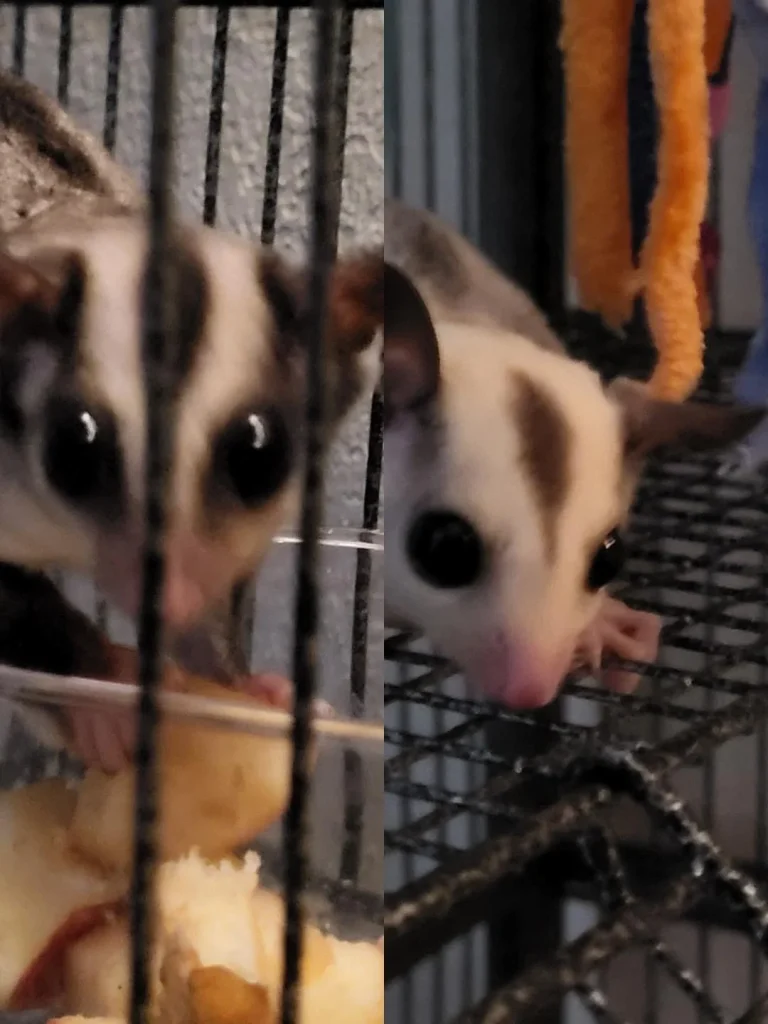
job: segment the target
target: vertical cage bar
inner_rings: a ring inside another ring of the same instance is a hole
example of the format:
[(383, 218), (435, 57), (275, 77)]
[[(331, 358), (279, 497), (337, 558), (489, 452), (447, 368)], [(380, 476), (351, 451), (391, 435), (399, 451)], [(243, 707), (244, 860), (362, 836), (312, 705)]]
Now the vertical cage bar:
[(402, 138), (401, 115), (400, 36), (400, 0), (385, 0), (384, 37), (385, 56), (384, 61), (385, 87), (384, 109), (385, 121), (385, 179), (388, 195), (400, 198), (402, 190), (402, 165), (401, 154)]
[[(351, 714), (356, 715), (363, 713), (367, 672), (369, 605), (372, 565), (372, 554), (366, 547), (357, 550), (353, 601), (350, 679)], [(362, 760), (357, 751), (344, 750), (344, 787), (345, 799), (344, 838), (339, 875), (343, 881), (355, 882), (359, 876), (362, 854), (364, 772)], [(340, 220), (353, 34), (353, 12), (343, 11), (341, 15), (336, 64), (336, 104), (338, 148), (337, 153), (337, 187), (334, 191), (336, 204), (333, 214), (333, 230), (337, 237)], [(381, 456), (377, 423), (379, 418), (377, 400), (374, 396), (370, 413), (366, 481), (363, 502), (363, 530), (375, 530), (378, 520), (378, 505), (381, 471)]]
[[(113, 4), (110, 9), (108, 34), (107, 67), (104, 114), (102, 137), (105, 148), (108, 152), (113, 153), (116, 145), (122, 48), (122, 40), (124, 13), (121, 5)], [(97, 594), (95, 613), (98, 627), (103, 633), (108, 633), (109, 625), (109, 611), (106, 601)]]
[[(372, 552), (366, 548), (359, 548), (357, 555), (353, 611), (353, 625), (351, 667), (351, 695), (353, 699), (352, 714), (360, 713), (366, 697), (367, 661), (367, 641), (369, 622), (369, 603), (372, 568)], [(366, 479), (363, 501), (362, 530), (373, 531), (377, 528), (379, 517), (383, 448), (383, 407), (381, 395), (377, 390), (373, 397), (369, 425)]]
[(282, 140), (282, 135), (291, 11), (286, 8), (280, 8), (277, 12), (273, 53), (273, 65), (265, 174), (261, 232), (261, 242), (265, 245), (273, 245), (275, 237)]
[(166, 502), (171, 456), (171, 420), (170, 385), (174, 324), (174, 299), (171, 261), (174, 80), (177, 0), (155, 0), (152, 12), (152, 76), (149, 193), (150, 240), (144, 294), (143, 351), (147, 391), (146, 500), (146, 530), (142, 600), (139, 622), (139, 670), (140, 696), (137, 759), (134, 866), (131, 907), (132, 969), (131, 1024), (147, 1024), (149, 1018), (150, 970), (154, 926), (152, 905), (154, 888), (155, 830), (157, 815), (157, 755), (156, 738), (159, 715), (158, 693), (162, 664), (162, 606)]
[(330, 57), (334, 53), (339, 0), (320, 0), (316, 6), (315, 20), (313, 157), (312, 162), (310, 238), (310, 301), (307, 325), (308, 387), (306, 414), (306, 452), (300, 532), (302, 541), (298, 555), (293, 670), (295, 693), (291, 795), (285, 821), (284, 848), (286, 892), (284, 971), (281, 999), (281, 1024), (294, 1024), (297, 1019), (299, 968), (302, 951), (302, 896), (307, 872), (306, 825), (309, 785), (309, 749), (312, 731), (311, 710), (315, 687), (319, 597), (317, 584), (318, 536), (322, 511), (325, 432), (324, 343), (329, 283), (334, 251), (332, 183), (336, 165), (334, 63)]
[(425, 206), (430, 210), (434, 210), (436, 193), (435, 180), (434, 153), (435, 147), (434, 130), (434, 11), (431, 0), (422, 0), (422, 36), (421, 40), (423, 68), (423, 122), (424, 126), (423, 149), (425, 176)]
[(122, 50), (123, 16), (123, 8), (114, 3), (110, 10), (109, 34), (107, 68), (107, 79), (103, 136), (105, 148), (112, 154), (116, 142), (119, 95), (119, 84)]
[(16, 4), (14, 18), (14, 26), (12, 50), (12, 68), (14, 73), (18, 75), (23, 75), (25, 68), (26, 44), (27, 4)]
[[(291, 9), (280, 7), (276, 13), (269, 119), (260, 240), (262, 245), (270, 246), (274, 244), (275, 237), (282, 143), (283, 120), (285, 96)], [(256, 598), (254, 583), (250, 581), (234, 588), (231, 611), (232, 633), (230, 647), (232, 653), (236, 658), (241, 650), (250, 652), (254, 627)]]
[(203, 219), (205, 224), (212, 225), (216, 222), (224, 96), (226, 81), (226, 66), (230, 16), (230, 8), (226, 5), (222, 5), (217, 8), (211, 80), (210, 101), (204, 188), (204, 202)]
[(59, 103), (66, 108), (68, 103), (69, 93), (71, 58), (73, 11), (71, 7), (62, 7), (60, 11), (60, 19), (58, 65), (57, 96)]

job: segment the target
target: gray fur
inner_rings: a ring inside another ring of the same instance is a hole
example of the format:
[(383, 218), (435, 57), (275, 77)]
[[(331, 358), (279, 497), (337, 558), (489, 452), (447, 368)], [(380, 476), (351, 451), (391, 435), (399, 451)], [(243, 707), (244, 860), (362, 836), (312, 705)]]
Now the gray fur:
[(97, 140), (81, 129), (57, 103), (36, 87), (7, 71), (0, 71), (0, 235), (10, 232), (44, 212), (57, 208), (57, 223), (65, 224), (93, 213), (95, 209), (141, 209), (144, 201), (138, 184), (111, 157)]
[(469, 242), (431, 213), (410, 207), (398, 200), (387, 199), (385, 205), (385, 258), (410, 277), (423, 296), (434, 318), (470, 324), (490, 325), (521, 334), (550, 351), (564, 352), (563, 347), (542, 313), (524, 291), (507, 278)]

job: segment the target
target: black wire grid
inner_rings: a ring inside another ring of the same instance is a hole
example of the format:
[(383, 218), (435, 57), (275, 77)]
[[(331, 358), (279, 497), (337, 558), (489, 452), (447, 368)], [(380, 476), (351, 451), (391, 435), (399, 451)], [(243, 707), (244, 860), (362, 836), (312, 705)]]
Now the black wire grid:
[[(155, 728), (158, 716), (157, 687), (161, 646), (160, 595), (162, 586), (165, 497), (169, 451), (168, 359), (174, 327), (165, 252), (173, 209), (170, 184), (173, 149), (175, 18), (179, 6), (217, 7), (205, 175), (203, 220), (210, 225), (216, 221), (216, 210), (230, 10), (235, 7), (276, 9), (269, 129), (265, 149), (265, 190), (260, 241), (274, 243), (291, 11), (314, 6), (306, 2), (205, 4), (157, 0), (150, 2), (111, 4), (103, 142), (113, 151), (116, 137), (124, 8), (131, 6), (152, 7), (150, 189), (151, 254), (145, 305), (145, 354), (149, 382), (147, 496), (148, 543), (145, 558), (145, 583), (139, 627), (141, 702), (137, 758), (136, 859), (132, 898), (133, 980), (131, 1022), (139, 1024), (147, 1019), (149, 992), (148, 955), (152, 939), (150, 911), (154, 861), (155, 783)], [(298, 966), (301, 955), (301, 896), (309, 880), (305, 844), (311, 714), (316, 675), (315, 652), (320, 600), (316, 579), (323, 478), (323, 324), (329, 271), (335, 255), (340, 211), (348, 86), (355, 11), (382, 8), (381, 0), (320, 0), (314, 4), (316, 24), (310, 258), (312, 315), (309, 319), (310, 391), (307, 413), (308, 443), (295, 602), (293, 672), (296, 694), (293, 735), (292, 795), (286, 815), (283, 864), (286, 906), (285, 959), (281, 1022), (291, 1024), (297, 1019)], [(347, 788), (346, 839), (341, 877), (330, 890), (351, 899), (361, 863), (360, 756), (348, 752), (344, 763)], [(358, 549), (352, 645), (351, 689), (362, 705), (365, 694), (365, 663), (367, 640), (367, 601), (371, 580), (371, 552), (365, 548)], [(362, 529), (377, 528), (382, 439), (380, 402), (373, 403)], [(63, 105), (68, 101), (72, 47), (72, 14), (78, 3), (61, 3), (57, 95)], [(28, 8), (37, 4), (15, 4), (12, 70), (24, 75)], [(241, 594), (238, 606), (244, 617), (249, 613), (247, 594)]]
[[(663, 615), (663, 649), (656, 666), (637, 666), (643, 681), (633, 696), (619, 696), (574, 679), (556, 707), (537, 713), (513, 713), (467, 698), (451, 667), (403, 634), (391, 634), (384, 644), (394, 681), (385, 684), (387, 798), (385, 928), (388, 1021), (392, 1024), (556, 1024), (578, 1002), (588, 1019), (605, 1024), (648, 1024), (681, 1018), (716, 1024), (760, 1024), (768, 1019), (768, 891), (767, 680), (768, 656), (768, 495), (765, 478), (753, 484), (720, 480), (715, 459), (672, 454), (649, 465), (639, 491), (627, 539), (630, 556), (620, 597), (634, 607)], [(556, 41), (560, 16), (556, 0), (489, 0), (477, 8), (478, 104), (471, 114), (479, 124), (479, 245), (528, 289), (562, 331), (571, 351), (611, 378), (620, 372), (647, 378), (654, 357), (639, 323), (623, 343), (607, 336), (590, 317), (564, 314), (561, 76)], [(716, 834), (717, 791), (713, 755), (733, 739), (754, 737), (753, 854), (737, 863), (728, 854), (730, 836)], [(748, 976), (739, 1006), (720, 1006), (713, 992), (712, 927), (736, 931), (749, 940)], [(403, 146), (424, 145), (424, 191), (415, 201), (431, 206), (436, 192), (429, 130), (420, 140), (403, 138), (397, 101), (387, 100), (387, 174), (395, 194), (403, 195), (400, 155)], [(747, 338), (712, 333), (700, 394), (714, 402), (727, 396), (730, 377), (743, 357)], [(424, 120), (429, 122), (438, 2), (418, 0), (422, 22)], [(629, 1006), (611, 984), (611, 967), (629, 951), (639, 952), (644, 1005)], [(563, 939), (563, 906), (572, 897), (597, 906), (598, 922), (569, 944)], [(684, 920), (695, 926), (693, 956), (683, 957), (669, 939), (667, 928)], [(481, 925), (488, 930), (482, 979), (470, 940)], [(456, 974), (462, 974), (460, 1010), (444, 1008)], [(393, 14), (404, 19), (407, 4), (393, 0)], [(386, 64), (399, 56), (395, 43)]]
[[(683, 918), (744, 930), (761, 956), (768, 954), (766, 811), (763, 764), (755, 800), (756, 863), (733, 864), (703, 825), (715, 796), (711, 777), (704, 777), (703, 811), (693, 814), (675, 788), (675, 771), (700, 764), (727, 741), (763, 731), (768, 711), (766, 625), (762, 607), (767, 579), (765, 562), (768, 501), (763, 487), (713, 481), (714, 461), (670, 458), (651, 465), (638, 498), (627, 543), (633, 553), (621, 595), (634, 607), (664, 614), (664, 650), (658, 666), (640, 667), (644, 681), (634, 696), (618, 696), (575, 680), (564, 692), (601, 710), (594, 725), (576, 725), (556, 714), (513, 713), (452, 695), (444, 685), (453, 672), (441, 659), (414, 651), (406, 635), (388, 637), (384, 657), (408, 669), (408, 681), (386, 686), (388, 758), (385, 771), (386, 791), (419, 811), (385, 835), (388, 855), (419, 859), (423, 873), (404, 888), (386, 895), (386, 978), (394, 980), (480, 922), (508, 915), (519, 932), (518, 942), (536, 953), (538, 922), (519, 913), (524, 888), (531, 885), (557, 903), (572, 895), (600, 902), (601, 923), (568, 947), (555, 947), (454, 1022), (558, 1020), (555, 1009), (566, 993), (577, 993), (598, 1021), (619, 1022), (594, 974), (629, 948), (643, 947), (696, 1005), (703, 1021), (734, 1021), (708, 994), (706, 972), (683, 965), (659, 937), (662, 926)], [(423, 768), (436, 758), (480, 766), (483, 781), (472, 788), (425, 782)], [(743, 349), (743, 339), (715, 339), (703, 392), (713, 399)], [(474, 816), (493, 825), (486, 840), (468, 849), (449, 839), (453, 826)], [(402, 710), (429, 707), (451, 719), (443, 730), (402, 728)], [(634, 826), (628, 836), (611, 814), (628, 797), (655, 834), (651, 842)], [(581, 321), (573, 326), (572, 347), (581, 352), (594, 341), (595, 327)], [(756, 1010), (765, 996), (755, 969), (750, 997)], [(648, 361), (649, 351), (638, 350), (639, 360)]]

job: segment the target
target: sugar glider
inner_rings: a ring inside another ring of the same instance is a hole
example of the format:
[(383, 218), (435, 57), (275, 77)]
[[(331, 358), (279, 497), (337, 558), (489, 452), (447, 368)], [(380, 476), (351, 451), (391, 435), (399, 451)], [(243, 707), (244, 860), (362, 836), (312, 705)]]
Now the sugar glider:
[(654, 653), (658, 633), (654, 620), (605, 597), (605, 589), (620, 572), (623, 556), (622, 532), (645, 456), (662, 446), (677, 443), (710, 450), (741, 439), (762, 418), (760, 410), (654, 401), (640, 383), (619, 378), (606, 387), (588, 365), (570, 358), (534, 303), (463, 238), (430, 214), (390, 200), (385, 211), (384, 475), (385, 565), (385, 612), (389, 623), (416, 626), (486, 694), (510, 706), (540, 706), (553, 699), (575, 658), (599, 659), (601, 647), (630, 658)]
[[(148, 244), (142, 197), (112, 160), (42, 92), (8, 73), (0, 73), (0, 143), (6, 187), (0, 192), (0, 560), (36, 570), (54, 566), (88, 572), (108, 599), (132, 614), (140, 595), (144, 494), (146, 386), (142, 357), (141, 313)], [(299, 501), (307, 356), (303, 346), (308, 276), (272, 251), (200, 224), (176, 224), (172, 256), (175, 271), (178, 333), (173, 369), (175, 432), (166, 556), (165, 619), (171, 630), (184, 631), (258, 566), (276, 531), (293, 518)], [(379, 372), (378, 341), (383, 313), (383, 256), (373, 252), (340, 258), (332, 271), (327, 340), (328, 425), (332, 430)]]

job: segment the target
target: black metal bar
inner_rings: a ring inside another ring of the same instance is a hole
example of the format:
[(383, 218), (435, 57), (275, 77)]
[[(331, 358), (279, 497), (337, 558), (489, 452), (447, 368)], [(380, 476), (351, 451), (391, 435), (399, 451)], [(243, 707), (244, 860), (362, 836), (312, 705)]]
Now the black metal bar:
[(136, 773), (135, 841), (131, 907), (132, 967), (131, 1024), (148, 1024), (151, 992), (151, 957), (154, 929), (153, 910), (157, 805), (157, 727), (159, 719), (158, 693), (162, 671), (164, 546), (167, 492), (170, 485), (172, 438), (171, 368), (175, 323), (173, 262), (169, 257), (172, 240), (172, 197), (175, 55), (177, 3), (173, 0), (156, 0), (152, 14), (152, 79), (149, 190), (150, 238), (144, 304), (144, 358), (147, 393), (145, 559), (138, 635), (140, 696)]
[(113, 4), (110, 9), (109, 36), (107, 67), (107, 81), (103, 138), (105, 147), (109, 152), (113, 152), (116, 142), (119, 95), (119, 83), (122, 49), (123, 11), (119, 5)]
[(60, 12), (60, 23), (57, 92), (57, 97), (60, 104), (65, 107), (68, 103), (70, 76), (72, 39), (72, 19), (73, 13), (72, 9), (62, 8)]
[(262, 213), (261, 241), (265, 245), (272, 245), (275, 239), (281, 151), (288, 48), (290, 32), (290, 9), (284, 8), (277, 12), (273, 53), (273, 62), (266, 164), (265, 168), (264, 197)]
[[(361, 548), (357, 550), (353, 603), (350, 679), (351, 713), (360, 716), (364, 710), (368, 662), (368, 635), (372, 566), (372, 555), (369, 549)], [(344, 839), (339, 873), (342, 880), (352, 883), (357, 881), (362, 860), (362, 837), (364, 822), (364, 766), (360, 754), (353, 750), (344, 750)], [(379, 396), (375, 394), (372, 401), (370, 416), (362, 527), (363, 531), (373, 531), (378, 524), (383, 436), (382, 408)], [(346, 130), (353, 35), (353, 15), (348, 11), (341, 14), (337, 71), (337, 108), (340, 121), (339, 132), (337, 207), (335, 213), (337, 234), (341, 207), (341, 184), (343, 180)]]
[[(264, 178), (264, 192), (260, 238), (261, 244), (271, 246), (275, 240), (282, 144), (282, 137), (291, 11), (287, 7), (277, 10), (273, 50), (269, 121)], [(231, 650), (236, 659), (247, 648), (253, 633), (256, 597), (253, 582), (249, 581), (235, 587), (232, 595), (231, 614), (232, 629)]]
[(13, 48), (12, 53), (12, 68), (15, 74), (20, 75), (24, 74), (26, 50), (26, 37), (27, 11), (28, 5), (24, 3), (19, 3), (15, 5), (14, 20)]
[(384, 116), (385, 120), (385, 165), (389, 179), (387, 183), (388, 189), (392, 196), (400, 197), (402, 188), (402, 147), (403, 143), (401, 127), (401, 85), (399, 69), (400, 46), (399, 25), (400, 5), (399, 0), (386, 0), (386, 9), (384, 21), (384, 50), (385, 100)]
[[(362, 707), (365, 697), (367, 670), (367, 640), (369, 621), (369, 602), (372, 567), (372, 554), (367, 548), (360, 548), (357, 555), (353, 612), (351, 668), (351, 693), (354, 700)], [(363, 499), (363, 514), (362, 527), (366, 532), (375, 530), (379, 520), (380, 495), (383, 453), (383, 406), (381, 396), (377, 390), (372, 402), (369, 425), (366, 481)]]
[(204, 202), (203, 219), (205, 224), (213, 225), (216, 220), (223, 109), (226, 75), (227, 48), (229, 33), (230, 9), (227, 5), (222, 5), (217, 9), (215, 35), (213, 47), (213, 58), (210, 97), (210, 106), (207, 143), (204, 188)]
[(324, 455), (326, 444), (326, 418), (324, 345), (329, 283), (335, 247), (332, 219), (334, 204), (332, 189), (338, 143), (334, 136), (335, 116), (334, 61), (339, 0), (324, 0), (317, 4), (314, 64), (314, 121), (312, 133), (313, 151), (310, 209), (310, 303), (307, 323), (308, 387), (306, 418), (306, 458), (303, 480), (303, 497), (300, 529), (302, 541), (298, 555), (293, 666), (295, 691), (291, 795), (285, 818), (284, 843), (286, 890), (285, 949), (280, 1021), (284, 1024), (296, 1024), (298, 1009), (299, 966), (302, 953), (303, 927), (302, 896), (307, 874), (306, 821), (309, 787), (309, 752), (312, 735), (312, 701), (315, 690), (319, 594), (317, 583), (318, 547), (317, 540), (322, 513)]

